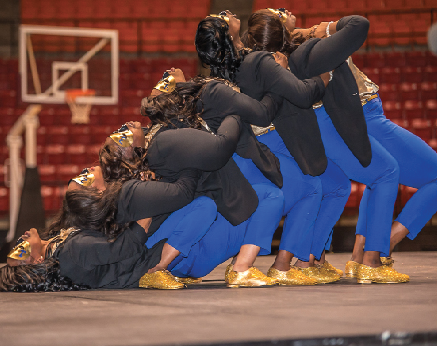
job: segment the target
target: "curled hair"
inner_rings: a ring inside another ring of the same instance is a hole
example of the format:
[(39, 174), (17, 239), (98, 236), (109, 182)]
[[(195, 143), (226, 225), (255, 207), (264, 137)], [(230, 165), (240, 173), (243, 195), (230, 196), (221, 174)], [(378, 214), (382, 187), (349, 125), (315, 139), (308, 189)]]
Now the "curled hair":
[(291, 33), (283, 24), (277, 15), (266, 9), (255, 11), (249, 18), (248, 23), (247, 38), (246, 36), (244, 45), (254, 50), (274, 52), (278, 51), (288, 56), (297, 48), (297, 42), (295, 42)]
[(0, 269), (0, 291), (25, 292), (38, 292), (61, 291), (80, 290), (89, 289), (89, 286), (75, 284), (68, 278), (60, 275), (60, 268), (59, 261), (53, 258), (49, 258), (41, 263), (15, 266), (6, 265)]
[(135, 149), (132, 155), (125, 155), (123, 148), (114, 143), (109, 144), (107, 142), (101, 149), (99, 155), (99, 161), (104, 180), (109, 183), (118, 182), (124, 183), (125, 182), (132, 179), (143, 180), (152, 180), (153, 173), (149, 168), (147, 158), (146, 159), (147, 151), (143, 148), (135, 148)]
[(49, 227), (48, 236), (52, 237), (59, 234), (60, 229), (67, 229), (70, 227), (87, 230), (94, 230), (105, 234), (109, 240), (113, 240), (128, 227), (128, 224), (120, 224), (116, 223), (115, 219), (117, 212), (117, 202), (121, 187), (121, 182), (115, 182), (107, 185), (106, 190), (102, 191), (92, 187), (77, 190), (67, 191), (63, 201), (61, 209), (56, 216)]
[(170, 93), (164, 93), (153, 98), (144, 98), (141, 103), (141, 114), (148, 117), (153, 124), (160, 124), (167, 127), (174, 125), (176, 120), (179, 123), (183, 123), (186, 127), (200, 129), (201, 127), (201, 119), (199, 118), (200, 112), (197, 107), (199, 101), (204, 87), (207, 81), (205, 78), (199, 76), (194, 78), (187, 82), (181, 83), (177, 83), (175, 90)]
[(229, 26), (224, 19), (214, 17), (208, 17), (199, 22), (195, 38), (195, 44), (198, 55), (203, 65), (208, 65), (211, 71), (211, 76), (218, 77), (235, 82), (236, 74), (237, 70), (241, 63), (241, 58), (234, 46), (229, 31)]

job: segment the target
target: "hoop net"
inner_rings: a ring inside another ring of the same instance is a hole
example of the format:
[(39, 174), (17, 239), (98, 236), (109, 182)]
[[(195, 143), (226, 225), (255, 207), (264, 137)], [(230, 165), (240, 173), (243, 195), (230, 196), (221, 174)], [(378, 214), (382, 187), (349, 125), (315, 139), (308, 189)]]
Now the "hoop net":
[[(71, 123), (85, 124), (89, 123), (89, 116), (92, 104), (93, 97), (95, 94), (95, 90), (87, 89), (89, 90), (75, 89), (65, 90), (65, 99), (72, 113)], [(76, 98), (80, 97), (80, 101)]]

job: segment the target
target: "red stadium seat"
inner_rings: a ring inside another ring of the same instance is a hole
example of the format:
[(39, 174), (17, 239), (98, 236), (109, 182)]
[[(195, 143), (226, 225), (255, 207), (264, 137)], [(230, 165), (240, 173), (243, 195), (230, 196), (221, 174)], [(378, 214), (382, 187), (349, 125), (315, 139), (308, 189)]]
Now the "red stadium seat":
[(40, 177), (41, 181), (44, 182), (51, 181), (55, 181), (56, 179), (56, 169), (54, 165), (40, 165), (38, 166), (38, 170)]
[(69, 138), (68, 136), (69, 130), (67, 126), (49, 126), (51, 127), (47, 127), (47, 143), (50, 144), (60, 144), (65, 145), (69, 143)]
[(424, 73), (423, 73), (421, 68), (419, 67), (406, 67), (402, 69), (402, 78), (404, 82), (411, 83), (420, 83), (424, 81)]
[(37, 147), (37, 152), (39, 152), (43, 154), (43, 159), (42, 163), (49, 164), (61, 164), (65, 162), (65, 148), (63, 145), (57, 144), (49, 144), (42, 149), (42, 148)]
[(404, 104), (404, 118), (409, 120), (412, 119), (422, 118), (424, 115), (422, 104), (420, 101), (411, 100), (407, 100)]
[(402, 83), (400, 86), (401, 93), (401, 97), (403, 101), (410, 100), (414, 100), (418, 101), (420, 100), (420, 96), (418, 88), (416, 83)]
[(66, 147), (67, 159), (64, 163), (68, 163), (82, 166), (87, 165), (86, 148), (86, 146), (81, 144), (72, 144)]
[(395, 84), (395, 83), (399, 83), (402, 81), (402, 77), (401, 72), (399, 68), (386, 67), (381, 69), (381, 82)]
[(389, 67), (402, 67), (406, 65), (407, 64), (404, 52), (391, 52), (384, 54), (385, 56), (386, 62), (386, 66)]
[(387, 118), (392, 120), (395, 119), (402, 119), (402, 113), (401, 106), (399, 102), (387, 101), (383, 101), (383, 106), (384, 112)]
[(77, 125), (71, 125), (69, 128), (69, 143), (72, 144), (81, 144), (86, 145), (91, 143), (92, 141), (92, 130), (89, 125), (79, 125), (75, 124)]

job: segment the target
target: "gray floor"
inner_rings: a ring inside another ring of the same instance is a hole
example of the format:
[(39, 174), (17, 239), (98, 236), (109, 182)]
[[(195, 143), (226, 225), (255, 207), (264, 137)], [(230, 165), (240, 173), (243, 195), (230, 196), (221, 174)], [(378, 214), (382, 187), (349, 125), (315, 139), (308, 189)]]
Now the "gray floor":
[[(132, 345), (199, 344), (238, 341), (307, 338), (377, 334), (386, 331), (418, 332), (437, 331), (437, 252), (404, 252), (395, 254), (395, 268), (399, 271), (410, 275), (411, 283), (392, 285), (360, 285), (353, 281), (344, 278), (338, 283), (308, 287), (241, 288), (237, 289), (226, 288), (223, 279), (225, 264), (220, 266), (207, 276), (202, 284), (191, 286), (186, 290), (167, 291), (135, 289), (131, 290), (42, 293), (0, 293), (0, 345)], [(350, 254), (328, 254), (328, 261), (342, 269)], [(258, 258), (256, 266), (266, 273), (274, 257), (268, 256)]]

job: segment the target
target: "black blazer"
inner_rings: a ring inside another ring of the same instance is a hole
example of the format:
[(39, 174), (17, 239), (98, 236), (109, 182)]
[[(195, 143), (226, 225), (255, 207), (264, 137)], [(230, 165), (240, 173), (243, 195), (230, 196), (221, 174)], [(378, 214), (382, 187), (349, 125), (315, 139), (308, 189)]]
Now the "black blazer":
[[(337, 24), (337, 32), (333, 35), (324, 39), (315, 38), (307, 40), (292, 53), (289, 59), (290, 70), (299, 78), (306, 78), (333, 70), (333, 79), (328, 85), (322, 100), (326, 111), (329, 115), (336, 129), (354, 155), (364, 168), (370, 164), (372, 155), (370, 143), (367, 133), (367, 128), (355, 79), (345, 60), (354, 52), (359, 49), (366, 39), (369, 26), (368, 20), (360, 16), (348, 16), (339, 20)], [(294, 151), (299, 150), (307, 156), (300, 162), (296, 159), (302, 170), (307, 169), (309, 174), (315, 175), (320, 174), (321, 165), (319, 161), (324, 151), (320, 145), (321, 139), (315, 128), (317, 123), (312, 110), (302, 112), (296, 116), (303, 118), (293, 122), (295, 131), (299, 125), (306, 127), (304, 134), (306, 135), (292, 141), (282, 137), (290, 152), (294, 155)], [(311, 152), (313, 149), (315, 154), (314, 159), (305, 152)], [(314, 137), (307, 137), (307, 133), (313, 133)], [(292, 133), (299, 135), (299, 131)], [(308, 124), (304, 125), (306, 119)], [(303, 161), (307, 165), (302, 165)]]

